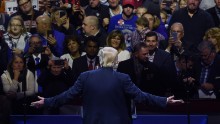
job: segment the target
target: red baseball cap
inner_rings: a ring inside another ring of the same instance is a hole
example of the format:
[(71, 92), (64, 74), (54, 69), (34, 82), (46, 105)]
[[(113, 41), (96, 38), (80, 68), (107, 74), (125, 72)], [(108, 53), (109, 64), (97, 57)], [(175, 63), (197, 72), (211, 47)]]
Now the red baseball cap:
[(122, 5), (122, 6), (129, 5), (133, 6), (134, 8), (135, 5), (134, 0), (123, 0)]

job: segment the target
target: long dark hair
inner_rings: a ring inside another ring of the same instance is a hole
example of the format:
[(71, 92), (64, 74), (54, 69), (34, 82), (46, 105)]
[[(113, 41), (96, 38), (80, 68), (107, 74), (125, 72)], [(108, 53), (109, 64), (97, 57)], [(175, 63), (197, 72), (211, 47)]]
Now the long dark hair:
[(25, 81), (26, 82), (27, 69), (26, 68), (26, 62), (24, 57), (20, 55), (13, 55), (13, 56), (9, 63), (8, 64), (7, 69), (10, 75), (11, 79), (13, 79), (14, 75), (12, 66), (14, 62), (16, 59), (17, 58), (21, 58), (24, 64), (23, 70), (21, 71), (19, 77), (18, 81), (20, 82), (24, 82)]

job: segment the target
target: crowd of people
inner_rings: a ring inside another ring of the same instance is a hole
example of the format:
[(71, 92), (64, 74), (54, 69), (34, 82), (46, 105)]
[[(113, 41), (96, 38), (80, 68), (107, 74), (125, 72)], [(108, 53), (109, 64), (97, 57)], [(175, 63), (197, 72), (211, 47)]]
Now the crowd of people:
[[(0, 39), (0, 73), (1, 77), (0, 84), (0, 102), (4, 104), (0, 108), (2, 111), (6, 109), (8, 113), (19, 114), (24, 113), (24, 103), (30, 104), (32, 101), (37, 99), (37, 94), (46, 97), (50, 97), (55, 96), (73, 86), (80, 74), (86, 71), (97, 69), (101, 67), (99, 57), (102, 53), (101, 50), (105, 47), (111, 47), (117, 50), (117, 61), (113, 68), (116, 71), (128, 74), (137, 87), (146, 92), (161, 96), (168, 96), (172, 94), (177, 98), (184, 99), (220, 99), (220, 36), (219, 19), (220, 3), (216, 0), (211, 0), (216, 4), (207, 9), (200, 8), (201, 2), (206, 0), (54, 0), (39, 0), (39, 10), (34, 9), (32, 5), (33, 0), (17, 0), (17, 12), (9, 16), (5, 12), (1, 12), (0, 17)], [(77, 101), (71, 101), (60, 107), (52, 109), (35, 109), (28, 106), (28, 113), (37, 114), (53, 114), (68, 113), (67, 110), (73, 109), (75, 113), (80, 113), (82, 108), (80, 104), (83, 96), (78, 96)]]

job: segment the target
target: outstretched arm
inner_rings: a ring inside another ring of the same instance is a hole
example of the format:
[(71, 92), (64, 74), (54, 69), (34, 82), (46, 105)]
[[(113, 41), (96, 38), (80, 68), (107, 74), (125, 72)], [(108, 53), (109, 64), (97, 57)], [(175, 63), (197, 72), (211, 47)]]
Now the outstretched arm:
[(37, 97), (41, 100), (34, 102), (33, 103), (32, 101), (31, 106), (33, 106), (38, 108), (43, 106), (53, 108), (53, 107), (57, 107), (65, 103), (69, 100), (73, 99), (78, 95), (81, 93), (82, 93), (83, 87), (83, 80), (81, 79), (85, 79), (87, 78), (86, 76), (88, 75), (80, 75), (78, 79), (74, 85), (66, 91), (56, 96), (49, 98)]
[(182, 100), (176, 100), (175, 101), (174, 96), (170, 96), (168, 97), (167, 98), (167, 104), (171, 104), (169, 105), (176, 104), (181, 104), (185, 102)]
[(131, 96), (136, 102), (143, 102), (153, 106), (166, 107), (167, 104), (171, 105), (174, 104), (179, 104), (184, 103), (183, 100), (174, 100), (174, 96), (171, 96), (167, 98), (165, 97), (156, 96), (148, 93), (143, 92), (133, 83), (132, 82), (129, 76), (126, 76), (125, 80), (122, 80), (124, 85), (123, 85), (125, 92)]
[(41, 100), (34, 102), (32, 102), (30, 106), (32, 106), (38, 108), (42, 107), (44, 104), (44, 99), (46, 98), (42, 97), (38, 96), (38, 98)]

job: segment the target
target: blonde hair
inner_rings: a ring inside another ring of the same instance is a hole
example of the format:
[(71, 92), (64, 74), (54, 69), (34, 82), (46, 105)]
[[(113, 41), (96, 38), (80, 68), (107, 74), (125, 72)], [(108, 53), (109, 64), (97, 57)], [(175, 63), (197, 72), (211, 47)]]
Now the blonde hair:
[(212, 27), (214, 28), (209, 28), (211, 29), (207, 30), (203, 38), (204, 40), (208, 40), (209, 36), (210, 36), (215, 39), (216, 39), (217, 43), (214, 45), (218, 48), (216, 49), (220, 49), (220, 28), (216, 27)]
[(27, 32), (25, 26), (24, 27), (24, 22), (21, 16), (17, 15), (17, 16), (12, 17), (9, 22), (8, 25), (7, 32), (11, 32), (11, 22), (14, 20), (18, 20), (21, 24), (22, 30), (21, 34), (23, 34)]

